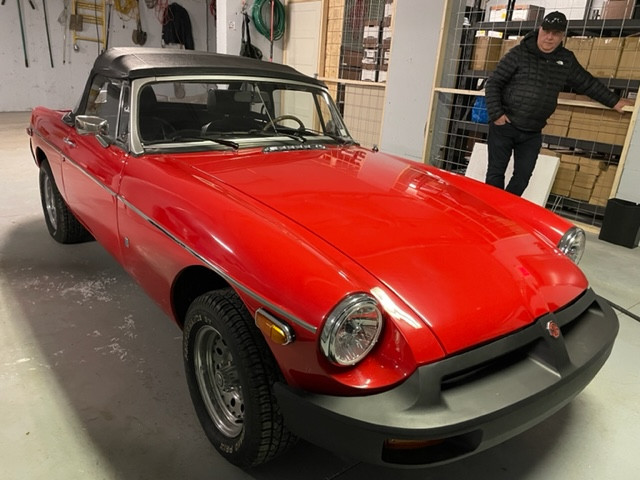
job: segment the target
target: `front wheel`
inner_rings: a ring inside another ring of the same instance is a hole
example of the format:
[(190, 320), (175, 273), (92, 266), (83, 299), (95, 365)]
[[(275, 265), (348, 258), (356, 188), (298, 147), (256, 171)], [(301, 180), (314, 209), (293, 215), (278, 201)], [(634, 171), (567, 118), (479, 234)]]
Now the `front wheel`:
[(187, 380), (192, 400), (199, 420), (208, 438), (221, 455), (234, 464), (241, 467), (251, 467), (267, 462), (286, 450), (295, 442), (295, 438), (284, 426), (283, 419), (272, 391), (272, 386), (281, 376), (274, 359), (259, 331), (254, 327), (250, 314), (232, 289), (207, 293), (197, 298), (188, 309), (183, 335), (183, 353)]
[(70, 211), (58, 189), (50, 167), (47, 161), (43, 161), (40, 167), (39, 180), (39, 185), (41, 201), (46, 224), (51, 237), (60, 243), (66, 244), (73, 243), (78, 243), (91, 240), (92, 236)]

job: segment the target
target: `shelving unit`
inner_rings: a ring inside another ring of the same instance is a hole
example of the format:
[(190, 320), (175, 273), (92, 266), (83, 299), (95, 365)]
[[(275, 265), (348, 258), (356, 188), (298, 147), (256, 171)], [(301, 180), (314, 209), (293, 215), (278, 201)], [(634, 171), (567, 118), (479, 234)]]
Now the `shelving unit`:
[[(435, 158), (430, 159), (431, 163), (449, 170), (464, 173), (473, 145), (477, 141), (485, 141), (488, 125), (471, 122), (470, 114), (475, 98), (485, 94), (479, 84), (490, 76), (491, 71), (471, 69), (475, 31), (481, 30), (502, 32), (504, 38), (510, 35), (523, 35), (538, 27), (535, 21), (482, 22), (483, 11), (467, 10), (466, 27), (460, 34), (460, 42), (454, 72), (448, 71), (449, 79), (455, 78), (454, 86), (435, 88), (436, 103), (441, 113), (448, 107), (448, 119), (439, 118), (440, 134), (444, 139)], [(605, 156), (611, 164), (621, 166), (624, 161), (627, 142), (612, 144), (580, 139), (543, 134), (543, 143), (547, 147), (569, 149), (580, 155)], [(622, 37), (640, 33), (640, 19), (570, 20), (567, 36)], [(571, 198), (551, 194), (547, 207), (555, 210), (562, 214), (596, 226), (600, 225), (604, 212), (604, 206), (591, 204)], [(640, 79), (598, 78), (606, 85), (624, 96), (631, 92), (637, 92), (640, 87)], [(559, 99), (560, 105), (598, 109), (607, 109), (598, 103), (579, 100)], [(626, 107), (624, 111), (633, 112), (633, 108)], [(628, 131), (634, 127), (632, 121)]]

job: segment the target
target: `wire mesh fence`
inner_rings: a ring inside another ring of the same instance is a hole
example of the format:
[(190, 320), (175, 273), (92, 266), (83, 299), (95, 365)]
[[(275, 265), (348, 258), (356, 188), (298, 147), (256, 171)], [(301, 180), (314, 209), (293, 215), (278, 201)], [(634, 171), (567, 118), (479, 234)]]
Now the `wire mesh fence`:
[(392, 20), (393, 4), (392, 0), (329, 0), (326, 35), (324, 70), (323, 79), (329, 86), (352, 136), (365, 147), (372, 147), (377, 145), (379, 141), (392, 35)]

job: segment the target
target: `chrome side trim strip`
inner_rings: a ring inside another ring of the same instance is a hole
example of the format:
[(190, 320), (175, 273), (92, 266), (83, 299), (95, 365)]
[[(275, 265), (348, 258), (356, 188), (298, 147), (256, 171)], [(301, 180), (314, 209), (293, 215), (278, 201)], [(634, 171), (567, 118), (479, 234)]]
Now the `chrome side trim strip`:
[(54, 151), (60, 155), (77, 170), (93, 182), (104, 190), (111, 196), (115, 198), (117, 197), (117, 193), (110, 188), (99, 180), (99, 179), (92, 175), (83, 168), (75, 161), (66, 155), (59, 149), (54, 145), (37, 132), (34, 133), (45, 143), (51, 147)]

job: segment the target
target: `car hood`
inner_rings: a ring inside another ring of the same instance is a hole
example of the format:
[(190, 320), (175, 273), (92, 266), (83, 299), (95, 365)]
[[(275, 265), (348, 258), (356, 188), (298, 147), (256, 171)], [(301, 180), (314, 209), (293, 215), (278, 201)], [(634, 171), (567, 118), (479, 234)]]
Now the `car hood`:
[(521, 224), (501, 214), (498, 210), (455, 186), (439, 170), (387, 155), (353, 148), (270, 153), (237, 153), (232, 160), (203, 160), (194, 164), (199, 176), (206, 175), (239, 190), (311, 231), (356, 262), (402, 299), (433, 331), (447, 352), (451, 353), (513, 331), (531, 323), (534, 319), (571, 301), (586, 288), (584, 276), (573, 263)]

